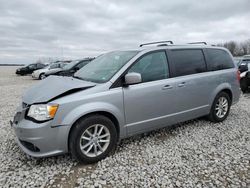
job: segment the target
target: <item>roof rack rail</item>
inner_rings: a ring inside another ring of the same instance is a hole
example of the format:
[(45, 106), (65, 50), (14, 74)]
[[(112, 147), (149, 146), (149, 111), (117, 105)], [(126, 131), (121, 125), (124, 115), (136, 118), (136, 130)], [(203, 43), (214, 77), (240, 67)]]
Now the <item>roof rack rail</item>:
[(166, 46), (168, 45), (166, 44), (161, 44), (157, 45), (157, 47)]
[(207, 45), (207, 42), (193, 42), (189, 43), (186, 44), (202, 44)]
[(155, 44), (164, 43), (168, 43), (173, 44), (173, 41), (157, 41), (159, 42), (154, 42), (141, 44), (138, 46), (141, 47), (147, 45)]

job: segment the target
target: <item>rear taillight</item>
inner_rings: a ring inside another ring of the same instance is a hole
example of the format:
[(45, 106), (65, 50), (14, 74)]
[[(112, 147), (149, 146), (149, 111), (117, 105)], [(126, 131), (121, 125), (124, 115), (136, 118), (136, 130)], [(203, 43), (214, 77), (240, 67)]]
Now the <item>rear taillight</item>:
[(240, 82), (241, 77), (240, 76), (241, 72), (240, 74), (240, 71), (237, 71), (237, 80)]

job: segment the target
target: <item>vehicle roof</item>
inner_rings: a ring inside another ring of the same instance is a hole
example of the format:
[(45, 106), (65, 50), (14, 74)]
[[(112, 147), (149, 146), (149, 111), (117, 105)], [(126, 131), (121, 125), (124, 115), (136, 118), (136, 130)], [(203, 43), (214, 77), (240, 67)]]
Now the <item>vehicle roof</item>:
[(79, 59), (71, 60), (70, 64), (75, 63), (79, 63), (85, 61), (90, 61), (96, 58), (86, 57), (88, 58)]
[(26, 66), (24, 67), (31, 65), (41, 64), (42, 65), (47, 65), (43, 63), (38, 62), (40, 63), (31, 63), (23, 66)]
[(133, 50), (143, 51), (146, 50), (148, 51), (158, 49), (184, 49), (182, 48), (189, 49), (198, 49), (196, 48), (203, 49), (221, 49), (225, 50), (225, 48), (223, 47), (214, 46), (210, 45), (200, 45), (194, 44), (196, 45), (192, 44), (194, 45), (189, 44), (186, 44), (182, 45), (174, 45), (158, 46), (149, 46), (145, 47), (147, 46), (140, 47), (136, 49)]
[(56, 60), (58, 61), (54, 61), (48, 64), (62, 63), (69, 63), (73, 60)]
[(83, 61), (81, 60), (72, 60), (70, 64), (69, 62), (69, 65), (75, 65)]
[(92, 57), (86, 57), (88, 58), (79, 59), (79, 61), (90, 61), (96, 58)]

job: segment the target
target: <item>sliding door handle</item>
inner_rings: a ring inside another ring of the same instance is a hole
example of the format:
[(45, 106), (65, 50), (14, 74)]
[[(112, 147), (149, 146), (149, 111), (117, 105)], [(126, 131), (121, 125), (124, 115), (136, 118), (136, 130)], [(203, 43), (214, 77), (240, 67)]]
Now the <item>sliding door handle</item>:
[(170, 85), (164, 85), (166, 86), (162, 87), (162, 90), (172, 89), (174, 87)]
[(185, 82), (181, 82), (183, 83), (178, 84), (178, 87), (183, 87), (187, 84)]

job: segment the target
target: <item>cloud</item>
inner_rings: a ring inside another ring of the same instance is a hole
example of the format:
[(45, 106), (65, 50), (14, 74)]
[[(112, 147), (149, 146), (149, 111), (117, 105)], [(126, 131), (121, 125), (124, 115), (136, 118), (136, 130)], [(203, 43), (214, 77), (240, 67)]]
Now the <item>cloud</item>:
[(62, 58), (77, 58), (96, 55), (111, 50), (137, 47), (139, 43), (161, 40), (166, 40), (170, 39), (178, 43), (182, 43), (194, 41), (207, 41), (213, 43), (217, 43), (229, 40), (244, 40), (250, 38), (250, 13), (249, 9), (250, 5), (250, 0), (211, 0), (207, 1), (189, 0), (171, 0), (167, 1), (163, 0), (153, 1), (148, 0), (136, 1), (128, 0), (124, 1), (108, 0), (99, 1), (97, 0), (55, 0), (51, 1), (47, 0), (36, 1), (28, 0), (12, 0), (10, 1), (0, 0), (0, 63), (5, 63), (18, 61), (30, 63), (40, 57)]

